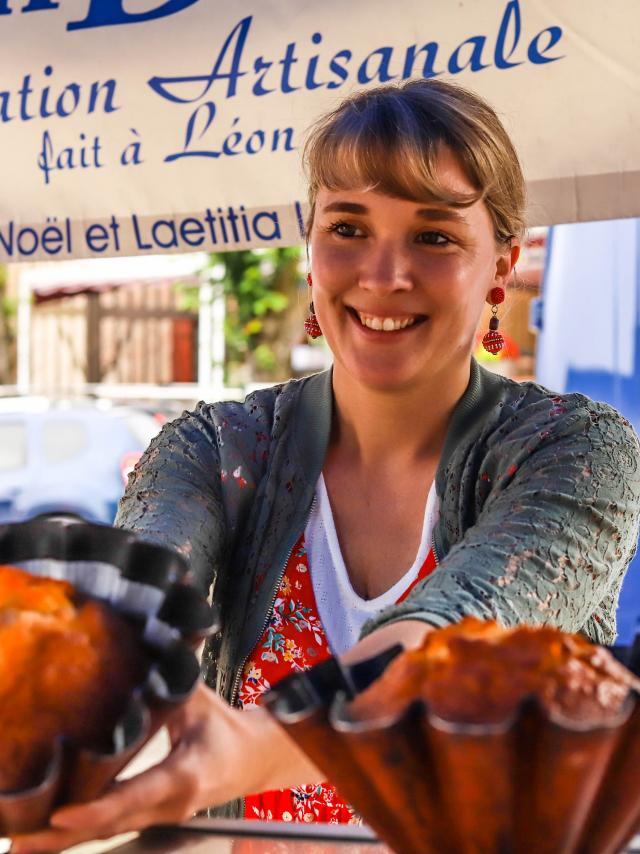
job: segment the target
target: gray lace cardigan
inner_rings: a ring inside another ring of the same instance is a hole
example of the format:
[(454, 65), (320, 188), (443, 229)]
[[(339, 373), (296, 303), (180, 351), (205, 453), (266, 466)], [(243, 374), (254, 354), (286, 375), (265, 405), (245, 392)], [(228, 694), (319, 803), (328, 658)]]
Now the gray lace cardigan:
[[(503, 624), (549, 623), (569, 631), (580, 631), (599, 643), (611, 643), (615, 636), (615, 611), (621, 583), (636, 546), (640, 509), (640, 453), (638, 439), (628, 422), (613, 409), (577, 394), (557, 395), (533, 383), (518, 383), (489, 373), (472, 362), (469, 387), (453, 414), (436, 479), (440, 516), (433, 536), (440, 566), (401, 604), (386, 609), (365, 627), (364, 634), (398, 619), (420, 619), (439, 627), (467, 615), (496, 619)], [(148, 449), (132, 475), (116, 523), (139, 532), (145, 537), (174, 547), (186, 557), (202, 590), (209, 591), (222, 610), (223, 631), (207, 645), (204, 658), (205, 679), (232, 703), (242, 667), (265, 628), (290, 549), (304, 527), (328, 443), (332, 411), (331, 373), (327, 372), (254, 393), (243, 402), (203, 403), (164, 428)]]

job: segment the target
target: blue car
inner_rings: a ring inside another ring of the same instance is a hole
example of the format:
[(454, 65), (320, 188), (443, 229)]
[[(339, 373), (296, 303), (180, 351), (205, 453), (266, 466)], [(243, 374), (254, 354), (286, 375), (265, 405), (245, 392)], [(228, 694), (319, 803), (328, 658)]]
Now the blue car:
[(23, 521), (39, 514), (57, 511), (76, 513), (90, 521), (111, 524), (114, 519), (119, 499), (122, 495), (128, 474), (160, 427), (160, 423), (151, 415), (132, 407), (104, 406), (92, 402), (67, 404), (51, 402), (45, 399), (27, 398), (0, 401), (0, 523)]

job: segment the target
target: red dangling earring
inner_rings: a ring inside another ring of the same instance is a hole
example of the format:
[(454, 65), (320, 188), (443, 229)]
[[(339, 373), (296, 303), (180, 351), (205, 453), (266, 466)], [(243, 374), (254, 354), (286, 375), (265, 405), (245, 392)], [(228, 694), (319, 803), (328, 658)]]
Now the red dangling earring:
[(489, 300), (492, 306), (491, 310), (492, 314), (489, 325), (489, 330), (482, 339), (482, 343), (485, 350), (494, 355), (500, 352), (504, 346), (505, 342), (503, 336), (498, 332), (499, 322), (497, 315), (498, 310), (497, 306), (503, 302), (505, 297), (505, 293), (503, 289), (499, 287), (494, 287), (489, 294)]
[[(319, 325), (314, 309), (313, 301), (310, 301), (309, 310), (309, 314), (304, 323), (304, 328), (306, 333), (310, 338), (315, 339), (322, 336), (322, 331)], [(311, 273), (307, 273), (307, 283), (311, 289), (312, 281)]]

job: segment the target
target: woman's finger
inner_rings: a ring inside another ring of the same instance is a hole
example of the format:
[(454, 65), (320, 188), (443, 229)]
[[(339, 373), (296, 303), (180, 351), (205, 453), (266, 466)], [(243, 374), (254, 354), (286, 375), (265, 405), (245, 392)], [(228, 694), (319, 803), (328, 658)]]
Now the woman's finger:
[(197, 778), (186, 768), (181, 756), (173, 754), (166, 760), (135, 777), (116, 784), (108, 793), (88, 804), (77, 804), (61, 808), (53, 814), (50, 821), (52, 826), (59, 829), (72, 829), (92, 827), (96, 830), (109, 830), (113, 833), (135, 830), (145, 826), (144, 822), (153, 823), (182, 820), (192, 814), (197, 808), (196, 801), (199, 788)]
[(183, 770), (158, 766), (132, 779), (118, 784), (103, 797), (86, 805), (80, 804), (62, 808), (52, 815), (50, 828), (36, 833), (16, 836), (12, 844), (12, 854), (39, 854), (43, 852), (57, 852), (79, 843), (93, 839), (104, 839), (160, 823), (176, 823), (190, 818), (196, 808), (190, 804), (195, 787)]
[[(163, 761), (134, 777), (115, 784), (101, 797), (90, 803), (69, 805), (56, 811), (51, 818), (51, 827), (46, 831), (22, 837), (16, 847), (19, 854), (31, 854), (45, 850), (56, 851), (71, 844), (94, 838), (104, 838), (158, 824), (172, 824), (186, 820), (199, 809), (228, 801), (244, 793), (282, 787), (271, 784), (280, 782), (280, 764), (286, 769), (286, 785), (291, 775), (295, 783), (308, 776), (306, 769), (309, 764), (268, 715), (261, 710), (250, 713), (233, 710), (202, 685), (175, 720), (173, 749)], [(291, 766), (297, 770), (294, 776)]]
[(114, 833), (109, 833), (103, 836), (99, 836), (94, 829), (83, 828), (72, 830), (59, 830), (49, 828), (35, 833), (15, 836), (12, 840), (11, 854), (50, 854), (61, 851), (78, 844), (97, 838), (104, 839), (111, 837)]

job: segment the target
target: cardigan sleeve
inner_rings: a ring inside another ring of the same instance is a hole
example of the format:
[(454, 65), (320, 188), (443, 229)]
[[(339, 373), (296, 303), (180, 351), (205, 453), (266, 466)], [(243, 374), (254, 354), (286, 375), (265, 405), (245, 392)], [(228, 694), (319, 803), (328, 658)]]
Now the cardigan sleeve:
[[(474, 523), (444, 557), (436, 571), (417, 587), (403, 604), (387, 608), (364, 626), (363, 636), (385, 624), (404, 619), (421, 619), (437, 627), (458, 621), (467, 615), (496, 620), (504, 625), (547, 623), (569, 632), (585, 631), (601, 642), (613, 642), (614, 627), (599, 629), (601, 604), (607, 601), (613, 614), (625, 571), (635, 552), (640, 516), (640, 450), (638, 438), (629, 423), (611, 408), (576, 395), (581, 404), (556, 408), (543, 423), (537, 422), (535, 432), (520, 428), (492, 443), (477, 476), (474, 495), (489, 490)], [(482, 473), (490, 469), (492, 477)]]
[(220, 458), (214, 422), (202, 405), (194, 412), (185, 414), (164, 428), (152, 442), (130, 476), (126, 492), (120, 503), (115, 524), (134, 531), (146, 539), (175, 549), (186, 559), (198, 585), (204, 593), (208, 593), (227, 546), (227, 528), (221, 491)]

